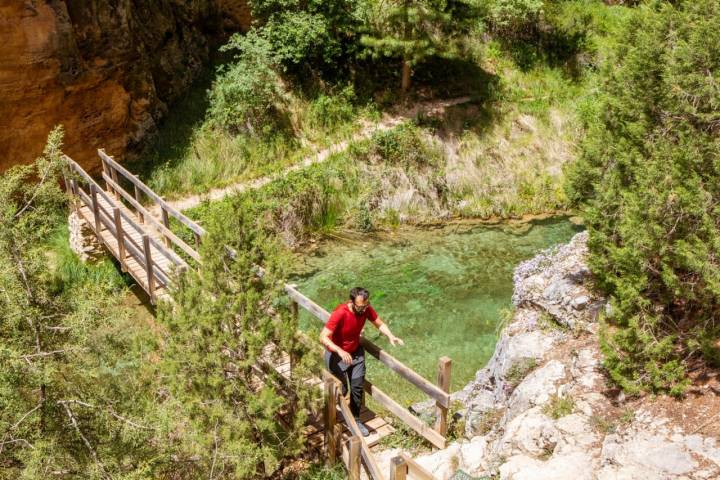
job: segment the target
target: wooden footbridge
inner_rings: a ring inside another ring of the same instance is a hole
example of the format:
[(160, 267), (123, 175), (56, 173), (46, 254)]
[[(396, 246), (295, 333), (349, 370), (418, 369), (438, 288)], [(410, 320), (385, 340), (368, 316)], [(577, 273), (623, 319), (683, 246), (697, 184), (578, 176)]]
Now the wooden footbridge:
[[(102, 150), (98, 150), (102, 165), (103, 188), (74, 161), (66, 156), (65, 187), (71, 198), (73, 210), (88, 223), (97, 239), (119, 263), (122, 270), (128, 272), (148, 295), (151, 301), (170, 300), (169, 289), (177, 272), (197, 267), (201, 260), (198, 249), (206, 230), (172, 207), (135, 176)], [(348, 401), (341, 393), (340, 381), (324, 370), (322, 378), (306, 379), (324, 389), (325, 407), (312, 418), (306, 429), (309, 446), (323, 448), (328, 462), (333, 463), (341, 459), (347, 468), (349, 478), (359, 479), (361, 460), (371, 480), (382, 480), (389, 478), (379, 468), (370, 448), (395, 431), (386, 419), (364, 406), (360, 417), (372, 434), (368, 437), (362, 436), (350, 411)], [(366, 378), (365, 388), (367, 395), (377, 404), (438, 448), (446, 447), (451, 361), (446, 357), (439, 358), (437, 383), (430, 382), (372, 342), (362, 336), (361, 343), (367, 353), (436, 402), (436, 422), (431, 427)], [(324, 324), (330, 316), (329, 312), (298, 291), (294, 284), (284, 286), (294, 315), (302, 308)], [(401, 480), (408, 476), (421, 479), (434, 478), (408, 456), (402, 455), (393, 459), (389, 474), (390, 479)], [(272, 367), (286, 379), (293, 375), (291, 358), (283, 352), (273, 353), (274, 346), (269, 345), (267, 355)], [(158, 212), (157, 217), (151, 213), (151, 209)]]

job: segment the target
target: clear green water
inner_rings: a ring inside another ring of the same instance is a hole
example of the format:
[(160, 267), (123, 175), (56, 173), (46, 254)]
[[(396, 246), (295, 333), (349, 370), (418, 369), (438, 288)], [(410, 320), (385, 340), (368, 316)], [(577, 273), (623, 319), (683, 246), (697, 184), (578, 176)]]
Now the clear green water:
[[(294, 280), (302, 292), (330, 311), (339, 303), (346, 301), (349, 289), (354, 286), (363, 286), (371, 291), (371, 303), (395, 334), (405, 340), (405, 346), (391, 347), (382, 335), (369, 323), (365, 328), (364, 335), (430, 380), (435, 382), (438, 358), (445, 355), (452, 359), (452, 391), (462, 388), (489, 359), (494, 350), (502, 310), (511, 307), (512, 273), (518, 263), (533, 256), (542, 249), (567, 241), (580, 229), (563, 217), (526, 224), (494, 226), (478, 225), (450, 226), (439, 229), (402, 231), (385, 237), (357, 236), (351, 241), (337, 241), (322, 246), (316, 253), (303, 257)], [(368, 363), (368, 378), (404, 404), (426, 399), (424, 394), (370, 357)], [(305, 313), (301, 317), (302, 328), (316, 337), (322, 324)]]

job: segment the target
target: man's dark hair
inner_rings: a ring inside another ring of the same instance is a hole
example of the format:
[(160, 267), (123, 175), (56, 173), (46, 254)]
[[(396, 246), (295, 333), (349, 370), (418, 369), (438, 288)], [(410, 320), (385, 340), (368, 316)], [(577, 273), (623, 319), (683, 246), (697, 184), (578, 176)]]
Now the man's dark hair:
[(361, 296), (364, 300), (368, 300), (370, 295), (369, 291), (367, 289), (360, 287), (355, 287), (350, 290), (350, 299), (354, 302), (356, 298), (356, 297)]

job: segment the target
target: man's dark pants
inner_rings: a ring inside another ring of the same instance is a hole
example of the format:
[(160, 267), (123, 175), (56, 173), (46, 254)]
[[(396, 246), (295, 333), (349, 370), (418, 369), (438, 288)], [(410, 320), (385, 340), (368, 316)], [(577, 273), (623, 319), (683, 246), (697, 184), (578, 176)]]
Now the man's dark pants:
[(350, 393), (350, 409), (355, 418), (359, 418), (364, 391), (365, 363), (364, 349), (360, 346), (352, 355), (353, 363), (349, 365), (343, 362), (338, 354), (325, 351), (324, 359), (326, 368), (337, 378), (343, 383), (342, 394), (346, 396), (349, 389)]

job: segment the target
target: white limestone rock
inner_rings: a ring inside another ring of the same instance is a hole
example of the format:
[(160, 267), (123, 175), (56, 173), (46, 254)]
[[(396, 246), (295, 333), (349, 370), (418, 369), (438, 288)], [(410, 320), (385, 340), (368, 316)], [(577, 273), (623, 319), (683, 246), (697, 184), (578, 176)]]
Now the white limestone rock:
[(593, 459), (589, 454), (578, 451), (564, 455), (553, 456), (546, 461), (539, 460), (523, 455), (512, 456), (507, 462), (500, 466), (499, 471), (501, 480), (593, 480)]
[(565, 378), (565, 365), (557, 360), (551, 360), (543, 366), (530, 373), (518, 386), (513, 392), (508, 403), (508, 409), (504, 419), (505, 422), (511, 420), (524, 411), (534, 406), (542, 405), (546, 403), (550, 400), (551, 396), (557, 393), (556, 384)]
[(533, 457), (539, 457), (551, 453), (559, 441), (561, 436), (552, 419), (543, 414), (540, 407), (534, 407), (524, 412), (515, 418), (506, 425), (504, 434), (496, 447), (496, 453), (500, 456), (509, 457), (515, 455), (525, 455)]

